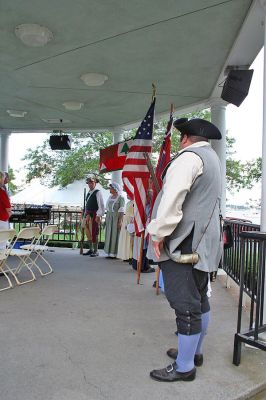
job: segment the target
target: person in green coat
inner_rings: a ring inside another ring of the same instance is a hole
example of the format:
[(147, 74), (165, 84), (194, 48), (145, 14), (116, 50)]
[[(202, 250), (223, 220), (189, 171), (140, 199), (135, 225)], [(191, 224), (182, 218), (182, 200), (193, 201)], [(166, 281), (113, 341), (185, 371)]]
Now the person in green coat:
[(116, 258), (118, 249), (118, 244), (120, 232), (124, 214), (125, 200), (121, 193), (122, 192), (121, 187), (118, 183), (114, 182), (109, 185), (110, 191), (110, 195), (108, 199), (106, 204), (106, 208), (107, 212), (106, 217), (105, 243), (104, 250), (107, 255), (107, 258)]

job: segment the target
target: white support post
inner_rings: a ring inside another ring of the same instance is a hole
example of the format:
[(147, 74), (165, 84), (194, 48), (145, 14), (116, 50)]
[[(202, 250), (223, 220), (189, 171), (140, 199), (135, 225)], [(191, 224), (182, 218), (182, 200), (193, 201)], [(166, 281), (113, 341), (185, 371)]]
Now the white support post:
[[(123, 129), (119, 128), (115, 128), (113, 132), (113, 144), (123, 141), (124, 138), (123, 133)], [(116, 171), (113, 171), (112, 174), (112, 182), (115, 182), (121, 185), (121, 187), (123, 187), (122, 178), (122, 171), (120, 170)]]
[[(266, 22), (265, 24), (266, 18), (266, 0), (261, 0), (261, 4), (264, 11), (264, 52), (263, 87), (263, 121), (262, 144), (262, 175), (261, 204), (261, 209), (260, 232), (266, 232), (266, 157), (266, 99), (266, 58), (265, 54), (266, 34)], [(266, 324), (266, 296), (264, 290), (263, 323)], [(266, 276), (265, 274), (264, 289), (266, 289)]]
[[(262, 178), (261, 201), (261, 212), (260, 229), (262, 232), (266, 232), (266, 157), (265, 159), (266, 153), (266, 67), (265, 46), (264, 48), (264, 63), (263, 86), (263, 121), (262, 144)], [(265, 32), (264, 41), (264, 43), (266, 43), (266, 30), (264, 25)], [(264, 7), (264, 11), (266, 10)]]
[(212, 147), (216, 152), (219, 158), (221, 163), (222, 179), (222, 190), (221, 207), (221, 211), (224, 218), (226, 215), (226, 103), (220, 99), (216, 99), (211, 102), (211, 120), (214, 125), (219, 129), (222, 135), (222, 140), (212, 140)]
[(2, 130), (0, 130), (0, 146), (1, 150), (0, 155), (0, 167), (1, 171), (8, 171), (8, 151), (9, 137), (11, 133), (10, 131)]

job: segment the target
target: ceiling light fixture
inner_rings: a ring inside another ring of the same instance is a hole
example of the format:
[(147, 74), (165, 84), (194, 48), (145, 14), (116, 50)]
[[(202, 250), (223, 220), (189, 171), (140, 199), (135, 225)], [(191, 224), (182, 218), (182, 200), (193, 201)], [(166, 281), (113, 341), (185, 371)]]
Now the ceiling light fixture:
[(18, 38), (26, 45), (32, 47), (40, 47), (45, 45), (50, 41), (53, 39), (53, 34), (47, 27), (36, 24), (20, 24), (22, 25), (18, 25), (15, 29), (15, 33)]
[(105, 75), (96, 73), (88, 73), (81, 75), (80, 79), (88, 86), (100, 86), (104, 84), (108, 79), (109, 78)]
[(63, 107), (64, 106), (66, 110), (75, 111), (80, 110), (84, 105), (84, 103), (75, 101), (67, 101), (63, 103)]
[(9, 116), (17, 118), (21, 118), (25, 116), (27, 113), (27, 111), (11, 110), (7, 110), (7, 112), (9, 115)]

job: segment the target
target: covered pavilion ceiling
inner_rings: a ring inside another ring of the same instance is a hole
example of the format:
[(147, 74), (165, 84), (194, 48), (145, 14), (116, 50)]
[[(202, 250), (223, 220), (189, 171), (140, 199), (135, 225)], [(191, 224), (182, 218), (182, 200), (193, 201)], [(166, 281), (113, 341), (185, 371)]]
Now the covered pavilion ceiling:
[[(264, 14), (259, 1), (245, 0), (94, 0), (26, 0), (1, 0), (0, 27), (1, 56), (0, 73), (1, 88), (0, 95), (0, 129), (16, 131), (49, 131), (60, 128), (66, 131), (97, 130), (129, 126), (140, 120), (148, 108), (151, 99), (152, 83), (157, 87), (156, 115), (168, 113), (170, 103), (174, 103), (175, 109), (181, 111), (208, 105), (211, 99), (220, 96), (219, 84), (224, 78), (224, 70), (229, 65), (250, 66), (263, 44), (264, 27), (261, 20)], [(37, 24), (47, 27), (54, 36), (44, 47), (26, 47), (15, 34), (15, 28), (22, 24)], [(86, 86), (80, 78), (84, 73), (96, 73), (105, 75), (108, 79), (100, 86)], [(62, 104), (69, 101), (84, 103), (80, 110), (67, 110)], [(6, 110), (25, 111), (24, 117), (12, 117)]]

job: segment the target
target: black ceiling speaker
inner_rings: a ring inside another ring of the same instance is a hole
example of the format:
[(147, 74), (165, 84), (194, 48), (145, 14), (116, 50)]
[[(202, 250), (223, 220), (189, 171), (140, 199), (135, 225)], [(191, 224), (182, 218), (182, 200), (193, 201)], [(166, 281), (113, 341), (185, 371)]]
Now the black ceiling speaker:
[(71, 137), (70, 137), (67, 135), (59, 134), (61, 135), (51, 135), (49, 139), (49, 143), (52, 150), (70, 150), (71, 148)]
[(239, 107), (248, 94), (251, 81), (254, 70), (252, 69), (240, 70), (242, 69), (232, 69), (229, 73), (223, 86), (221, 97), (222, 99)]

